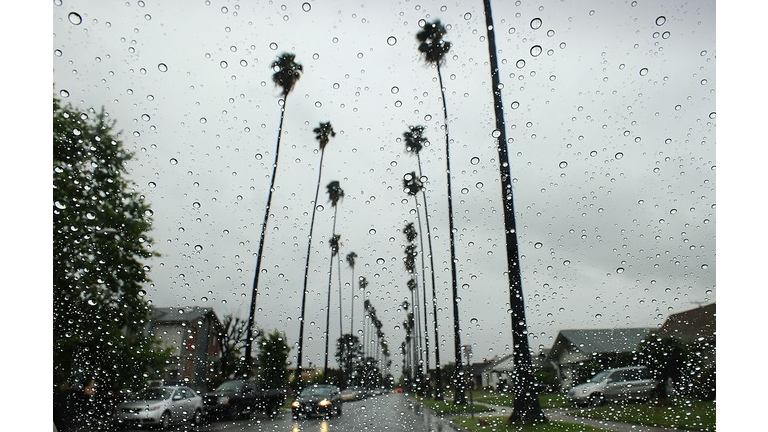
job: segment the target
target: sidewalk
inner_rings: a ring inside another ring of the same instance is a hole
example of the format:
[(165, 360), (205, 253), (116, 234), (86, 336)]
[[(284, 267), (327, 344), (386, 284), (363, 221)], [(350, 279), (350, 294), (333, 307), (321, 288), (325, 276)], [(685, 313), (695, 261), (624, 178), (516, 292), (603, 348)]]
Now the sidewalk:
[[(546, 417), (552, 421), (564, 422), (584, 425), (608, 431), (621, 432), (690, 432), (677, 429), (658, 427), (598, 420), (575, 416), (570, 409), (562, 408), (549, 408), (543, 410)], [(476, 413), (474, 417), (483, 417), (506, 416), (511, 415), (511, 407), (493, 405), (485, 403), (474, 402), (475, 404), (495, 409), (491, 412)], [(459, 417), (457, 416), (447, 416), (446, 418)], [(455, 426), (459, 429), (464, 429), (459, 426)], [(460, 416), (467, 416), (463, 414)]]

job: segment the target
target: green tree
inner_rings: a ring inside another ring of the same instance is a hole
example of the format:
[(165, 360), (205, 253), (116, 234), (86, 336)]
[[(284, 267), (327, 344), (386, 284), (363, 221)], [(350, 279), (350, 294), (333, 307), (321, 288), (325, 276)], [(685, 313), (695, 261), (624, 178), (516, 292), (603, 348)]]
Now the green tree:
[(219, 373), (222, 382), (232, 378), (242, 367), (240, 364), (243, 351), (247, 343), (247, 321), (241, 319), (233, 314), (229, 314), (224, 317), (222, 321), (222, 327), (219, 333), (219, 349), (221, 356), (219, 363)]
[[(462, 370), (459, 309), (458, 302), (457, 276), (454, 228), (454, 221), (452, 195), (450, 154), (447, 106), (441, 68), (445, 56), (450, 50), (452, 43), (443, 39), (447, 32), (446, 27), (438, 20), (424, 24), (422, 30), (417, 33), (416, 38), (420, 42), (418, 49), (427, 63), (435, 65), (437, 72), (441, 94), (444, 117), (445, 138), (448, 210), (450, 245), (451, 276), (452, 288), (454, 340), (454, 354), (457, 372)], [(463, 404), (467, 402), (464, 379), (457, 373), (454, 377), (454, 404)]]
[(316, 134), (315, 138), (318, 142), (321, 156), (320, 157), (315, 197), (312, 203), (312, 214), (310, 222), (310, 228), (308, 236), (308, 246), (306, 255), (300, 317), (299, 322), (299, 335), (298, 340), (297, 363), (295, 374), (295, 381), (296, 385), (300, 385), (301, 381), (301, 369), (303, 361), (304, 335), (304, 330), (306, 307), (306, 298), (308, 290), (309, 267), (311, 254), (312, 236), (322, 175), (323, 162), (325, 153), (324, 150), (329, 143), (331, 138), (336, 135), (330, 122), (321, 122), (318, 127), (312, 131)]
[(674, 382), (679, 382), (685, 368), (688, 355), (686, 345), (674, 337), (662, 337), (652, 334), (649, 337), (642, 341), (638, 353), (638, 357), (643, 364), (647, 366), (651, 374), (658, 384), (655, 392), (657, 397), (662, 400), (668, 398), (667, 387), (667, 380), (670, 379)]
[(149, 282), (145, 261), (154, 255), (149, 234), (152, 221), (150, 208), (132, 182), (126, 178), (127, 165), (133, 156), (124, 147), (106, 113), (92, 110), (79, 111), (70, 106), (63, 106), (53, 98), (53, 376), (55, 385), (84, 385), (93, 381), (97, 392), (142, 385), (155, 369), (161, 368), (168, 355), (145, 330), (150, 318), (150, 308), (144, 296), (143, 285)]
[[(337, 345), (336, 358), (339, 365), (340, 365), (342, 377), (355, 369), (358, 363), (362, 358), (362, 347), (357, 336), (349, 334), (343, 334), (337, 341)], [(342, 378), (342, 386), (350, 380)]]
[(330, 181), (326, 187), (329, 201), (334, 209), (332, 236), (329, 242), (331, 252), (328, 285), (326, 312), (325, 346), (324, 367), (324, 375), (328, 375), (328, 369), (330, 325), (330, 311), (332, 287), (332, 273), (333, 263), (340, 250), (340, 235), (336, 234), (338, 204), (344, 196), (344, 192), (338, 181)]
[(289, 365), (288, 360), (290, 349), (285, 334), (275, 330), (268, 334), (260, 336), (258, 343), (259, 349), (258, 357), (260, 364), (260, 369), (259, 380), (263, 387), (271, 389), (279, 389), (287, 387), (289, 373), (287, 369)]
[(496, 133), (491, 134), (496, 137), (503, 209), (507, 263), (508, 287), (510, 302), (510, 313), (513, 341), (513, 362), (516, 372), (513, 385), (514, 403), (512, 413), (508, 420), (509, 424), (535, 424), (547, 422), (538, 397), (531, 359), (526, 320), (515, 216), (510, 162), (507, 149), (506, 128), (505, 124), (495, 40), (495, 35), (490, 0), (483, 0), (484, 6), (489, 54), (489, 61), (494, 108)]
[(250, 370), (252, 361), (252, 343), (254, 339), (253, 335), (259, 275), (261, 274), (261, 264), (271, 205), (277, 170), (287, 97), (298, 80), (303, 69), (302, 65), (295, 62), (295, 54), (283, 53), (270, 65), (274, 72), (272, 78), (275, 85), (282, 88), (282, 103), (279, 104), (281, 112), (272, 173), (261, 231), (252, 291), (247, 330), (247, 340), (244, 370), (247, 374)]

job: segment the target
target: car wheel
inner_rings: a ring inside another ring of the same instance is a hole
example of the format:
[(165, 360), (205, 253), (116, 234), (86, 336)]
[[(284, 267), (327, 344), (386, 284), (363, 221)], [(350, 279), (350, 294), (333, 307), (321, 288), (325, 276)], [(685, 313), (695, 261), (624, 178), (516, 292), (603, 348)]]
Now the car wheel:
[(191, 422), (194, 427), (199, 427), (202, 423), (202, 414), (201, 410), (197, 409), (193, 415), (191, 419)]
[(342, 407), (343, 406), (339, 405), (336, 410), (336, 414), (337, 416), (341, 416), (342, 414)]
[(590, 395), (589, 400), (589, 405), (595, 407), (599, 406), (603, 404), (605, 400), (603, 395), (598, 393)]
[(171, 423), (171, 416), (170, 412), (167, 411), (162, 414), (160, 422), (160, 426), (161, 430), (166, 430), (170, 429)]

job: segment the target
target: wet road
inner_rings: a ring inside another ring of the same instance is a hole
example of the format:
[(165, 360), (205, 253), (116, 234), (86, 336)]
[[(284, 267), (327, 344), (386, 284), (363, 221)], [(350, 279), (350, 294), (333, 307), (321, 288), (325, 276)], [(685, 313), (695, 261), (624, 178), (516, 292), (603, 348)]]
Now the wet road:
[(305, 419), (293, 421), (290, 412), (283, 412), (275, 419), (259, 419), (223, 422), (218, 422), (200, 429), (200, 432), (286, 431), (291, 432), (361, 432), (365, 431), (376, 432), (380, 431), (393, 432), (456, 432), (447, 421), (436, 417), (433, 413), (411, 399), (401, 394), (389, 394), (358, 401), (344, 403), (342, 416), (326, 420), (320, 419)]

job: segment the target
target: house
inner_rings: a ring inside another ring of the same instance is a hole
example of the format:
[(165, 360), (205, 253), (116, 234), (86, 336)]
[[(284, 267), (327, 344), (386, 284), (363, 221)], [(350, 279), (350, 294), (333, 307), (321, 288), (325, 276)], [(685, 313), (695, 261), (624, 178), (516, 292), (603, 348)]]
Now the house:
[(182, 382), (198, 390), (208, 390), (210, 381), (215, 378), (215, 364), (220, 358), (220, 334), (222, 334), (222, 325), (212, 308), (196, 307), (183, 307), (153, 308), (149, 330), (159, 341), (162, 348), (170, 348), (172, 356), (163, 373), (163, 380), (170, 383), (175, 382)]
[[(513, 374), (514, 370), (514, 361), (513, 354), (509, 354), (501, 357), (495, 357), (492, 359), (477, 363), (472, 364), (470, 368), (472, 379), (473, 388), (478, 389), (490, 389), (497, 390), (506, 388), (510, 388), (514, 380)], [(534, 371), (552, 370), (553, 368), (550, 361), (544, 356), (531, 356), (531, 363)]]
[(678, 313), (670, 315), (655, 334), (660, 337), (673, 337), (686, 344), (690, 344), (696, 342), (710, 341), (714, 342), (716, 331), (716, 304), (712, 303), (704, 306)]
[(594, 373), (607, 368), (632, 365), (636, 363), (635, 356), (639, 343), (654, 329), (650, 328), (617, 328), (613, 329), (587, 329), (561, 330), (556, 338), (548, 358), (555, 363), (560, 381), (561, 388), (565, 390), (585, 381)]

